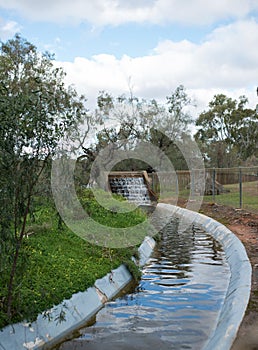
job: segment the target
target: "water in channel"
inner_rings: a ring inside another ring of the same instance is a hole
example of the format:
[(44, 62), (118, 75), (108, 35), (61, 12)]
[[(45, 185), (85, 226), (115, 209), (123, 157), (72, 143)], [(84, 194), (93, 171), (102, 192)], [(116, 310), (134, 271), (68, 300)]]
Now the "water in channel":
[(196, 227), (192, 227), (186, 232), (177, 232), (174, 220), (162, 230), (162, 238), (156, 247), (150, 260), (143, 270), (142, 279), (133, 292), (108, 303), (97, 315), (95, 324), (80, 331), (80, 337), (64, 343), (60, 346), (59, 350), (102, 350), (107, 349), (118, 350), (145, 350), (153, 348), (161, 350), (173, 349), (177, 350), (186, 349), (200, 350), (214, 330), (225, 295), (229, 281), (230, 271), (220, 244), (202, 230)]

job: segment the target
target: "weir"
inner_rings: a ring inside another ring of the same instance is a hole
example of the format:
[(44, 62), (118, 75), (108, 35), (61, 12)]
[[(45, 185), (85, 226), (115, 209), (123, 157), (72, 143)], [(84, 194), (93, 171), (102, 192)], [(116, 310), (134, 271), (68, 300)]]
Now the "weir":
[(110, 191), (117, 194), (121, 195), (129, 201), (134, 203), (140, 206), (151, 206), (157, 203), (157, 194), (153, 192), (151, 188), (151, 184), (150, 180), (146, 171), (124, 171), (122, 172), (110, 172), (108, 176), (108, 182)]

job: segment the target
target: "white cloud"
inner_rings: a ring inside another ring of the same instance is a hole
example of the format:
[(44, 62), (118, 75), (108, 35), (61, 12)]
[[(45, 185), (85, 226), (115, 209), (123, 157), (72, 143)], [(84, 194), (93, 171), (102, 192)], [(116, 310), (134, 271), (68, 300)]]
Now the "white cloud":
[(131, 77), (131, 86), (135, 95), (139, 97), (161, 99), (165, 99), (179, 84), (183, 84), (197, 100), (199, 104), (203, 109), (216, 93), (224, 93), (236, 98), (243, 94), (249, 96), (252, 104), (256, 104), (255, 87), (258, 83), (257, 79), (258, 75), (258, 23), (251, 21), (241, 21), (215, 29), (201, 44), (195, 44), (185, 40), (178, 42), (166, 41), (160, 42), (150, 55), (133, 58), (124, 55), (120, 60), (112, 55), (103, 54), (94, 56), (90, 59), (78, 57), (72, 62), (59, 62), (64, 68), (67, 73), (67, 79), (68, 83), (74, 83), (80, 93), (84, 93), (89, 99), (90, 104), (95, 100), (99, 90), (106, 90), (116, 96), (123, 93), (129, 93), (129, 81)]
[(4, 19), (0, 18), (0, 39), (3, 41), (13, 36), (13, 35), (21, 30), (21, 28), (16, 21), (5, 21)]
[(133, 22), (137, 23), (146, 22), (154, 23), (175, 22), (190, 24), (206, 24), (223, 19), (234, 18), (238, 19), (243, 18), (252, 11), (258, 9), (258, 5), (256, 0), (218, 0), (214, 1), (200, 0), (190, 0), (186, 1), (178, 0), (134, 0), (130, 1), (126, 0), (72, 0), (47, 0), (43, 1), (39, 0), (7, 0), (0, 0), (0, 7), (4, 8), (15, 9), (32, 20), (56, 21), (67, 22), (67, 21), (74, 22), (88, 21), (94, 25), (101, 26), (110, 24), (117, 25), (127, 22)]

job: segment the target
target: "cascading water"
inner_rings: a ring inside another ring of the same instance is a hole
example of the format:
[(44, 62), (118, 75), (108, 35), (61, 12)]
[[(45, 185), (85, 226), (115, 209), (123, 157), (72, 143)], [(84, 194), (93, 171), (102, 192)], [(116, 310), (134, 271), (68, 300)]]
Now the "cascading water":
[(138, 205), (152, 205), (151, 200), (149, 194), (148, 189), (144, 181), (143, 177), (130, 177), (127, 176), (123, 177), (114, 177), (109, 180), (110, 187), (112, 192), (115, 193), (119, 194), (126, 198), (129, 201), (134, 203)]

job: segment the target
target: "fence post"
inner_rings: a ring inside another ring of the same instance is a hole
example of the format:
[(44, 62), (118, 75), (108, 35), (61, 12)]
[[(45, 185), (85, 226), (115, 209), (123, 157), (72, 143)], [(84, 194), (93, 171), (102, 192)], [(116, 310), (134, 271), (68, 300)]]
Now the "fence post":
[(156, 182), (157, 184), (156, 179), (156, 173), (151, 173), (152, 183), (152, 191), (155, 193), (157, 193), (157, 187)]
[(176, 171), (175, 170), (176, 176), (176, 194), (178, 198), (179, 194), (179, 181), (178, 176), (179, 178), (179, 173)]
[(191, 170), (190, 170), (191, 186), (190, 193), (190, 197), (194, 197), (195, 191), (195, 174), (193, 169)]
[(243, 199), (242, 186), (242, 170), (240, 166), (239, 168), (239, 205), (242, 210)]
[(152, 190), (154, 193), (158, 193), (158, 189), (157, 182), (158, 184), (157, 180), (157, 176), (156, 172), (154, 172), (149, 175), (151, 175), (152, 183)]
[(213, 203), (215, 203), (215, 186), (216, 176), (216, 172), (215, 167), (212, 172), (212, 189)]

